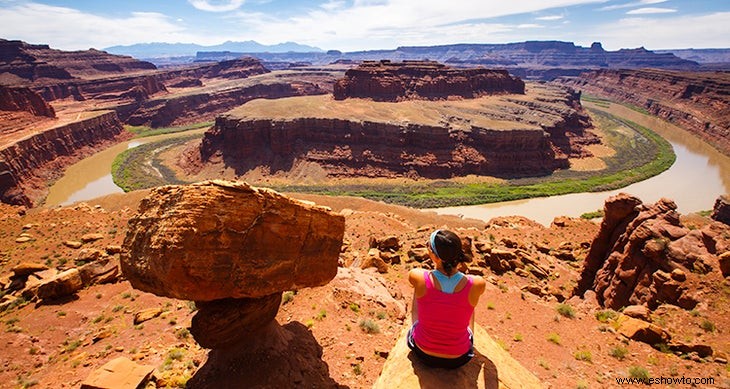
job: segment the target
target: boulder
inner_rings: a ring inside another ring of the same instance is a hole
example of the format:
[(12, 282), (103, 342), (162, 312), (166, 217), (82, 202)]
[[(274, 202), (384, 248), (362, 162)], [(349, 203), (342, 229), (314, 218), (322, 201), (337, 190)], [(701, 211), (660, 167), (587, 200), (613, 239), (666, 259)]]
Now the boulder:
[(100, 368), (92, 372), (81, 384), (81, 389), (135, 389), (143, 386), (149, 379), (155, 367), (147, 365), (139, 365), (124, 357), (120, 357), (108, 362)]
[(70, 248), (76, 249), (80, 248), (83, 244), (82, 242), (76, 241), (70, 241), (68, 240), (63, 242), (64, 245)]
[(27, 276), (34, 273), (48, 269), (48, 267), (43, 264), (27, 262), (23, 262), (10, 269), (14, 273), (14, 277), (20, 277)]
[(336, 300), (344, 303), (345, 307), (351, 302), (358, 302), (367, 301), (375, 303), (378, 306), (384, 308), (389, 317), (400, 319), (404, 319), (406, 315), (406, 307), (403, 301), (395, 299), (383, 282), (382, 277), (378, 277), (372, 269), (363, 270), (356, 268), (338, 268), (337, 276), (327, 285)]
[(711, 218), (717, 221), (721, 222), (725, 224), (730, 225), (730, 196), (725, 195), (718, 197), (714, 205), (712, 215), (711, 213)]
[(149, 308), (135, 313), (133, 323), (136, 325), (152, 319), (159, 316), (162, 312), (162, 308)]
[(627, 338), (649, 344), (653, 346), (657, 344), (667, 344), (671, 338), (670, 334), (659, 326), (621, 314), (617, 320), (618, 332)]
[(93, 241), (99, 240), (104, 238), (104, 235), (100, 233), (88, 233), (90, 234), (86, 234), (81, 237), (81, 241), (84, 243), (95, 242)]
[(650, 321), (650, 312), (646, 306), (640, 305), (632, 305), (624, 308), (622, 313), (627, 316), (645, 321)]
[(155, 188), (140, 204), (138, 212), (130, 221), (121, 256), (122, 272), (135, 288), (162, 296), (199, 301), (209, 301), (227, 298), (258, 298), (287, 290), (324, 285), (335, 276), (344, 232), (344, 217), (333, 213), (329, 209), (289, 198), (270, 190), (255, 188), (244, 183), (214, 180), (185, 186), (166, 186)]
[(71, 295), (75, 293), (83, 287), (83, 282), (78, 269), (74, 268), (60, 273), (49, 279), (41, 281), (41, 282), (37, 289), (37, 297), (42, 300), (54, 299)]
[(730, 251), (728, 251), (718, 256), (721, 271), (724, 277), (730, 277)]
[(418, 360), (407, 346), (406, 339), (410, 323), (406, 322), (393, 348), (390, 352), (381, 372), (373, 387), (374, 389), (407, 388), (501, 388), (505, 389), (516, 388), (524, 389), (533, 388), (542, 388), (541, 383), (537, 377), (513, 358), (477, 324), (474, 333), (475, 357), (465, 365), (457, 369), (450, 370), (427, 367)]
[(82, 279), (83, 285), (87, 286), (97, 284), (112, 283), (118, 281), (120, 273), (118, 260), (106, 258), (101, 260), (86, 264), (78, 268), (80, 274)]

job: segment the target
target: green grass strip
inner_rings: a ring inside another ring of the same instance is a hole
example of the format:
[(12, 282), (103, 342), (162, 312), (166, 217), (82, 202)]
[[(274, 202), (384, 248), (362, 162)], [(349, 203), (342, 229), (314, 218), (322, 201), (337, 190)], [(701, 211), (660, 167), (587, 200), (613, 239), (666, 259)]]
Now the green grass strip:
[(153, 136), (174, 133), (178, 133), (212, 126), (215, 123), (212, 121), (207, 121), (180, 126), (161, 128), (151, 128), (147, 126), (133, 126), (125, 125), (126, 130), (135, 134), (135, 138), (140, 138)]

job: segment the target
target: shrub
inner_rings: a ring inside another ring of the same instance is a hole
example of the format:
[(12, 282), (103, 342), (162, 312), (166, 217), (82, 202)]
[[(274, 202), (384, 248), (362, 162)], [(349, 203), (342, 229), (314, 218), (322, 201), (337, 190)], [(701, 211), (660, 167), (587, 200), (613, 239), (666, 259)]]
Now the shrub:
[(700, 328), (707, 332), (715, 332), (716, 328), (716, 326), (710, 321), (706, 319), (705, 320), (704, 319), (700, 325)]
[(574, 309), (569, 305), (564, 303), (560, 303), (556, 308), (557, 312), (561, 315), (568, 318), (573, 318), (575, 317), (575, 313)]
[(523, 341), (523, 335), (519, 333), (518, 333), (514, 335), (513, 340), (517, 342), (519, 342)]
[(316, 317), (316, 319), (320, 321), (326, 318), (327, 314), (326, 310), (322, 309), (323, 310), (320, 310)]
[(368, 319), (364, 319), (359, 322), (360, 329), (361, 328), (364, 332), (369, 333), (379, 333), (380, 331), (378, 324)]
[(630, 377), (633, 378), (642, 380), (646, 382), (650, 377), (648, 370), (642, 367), (638, 366), (631, 366), (628, 371)]
[(613, 357), (619, 360), (623, 360), (629, 351), (625, 348), (620, 346), (617, 346), (611, 350), (609, 354)]
[(576, 351), (573, 355), (576, 360), (578, 360), (586, 362), (592, 362), (592, 356), (589, 350), (580, 350)]
[(359, 304), (353, 302), (349, 304), (349, 307), (353, 312), (358, 313), (360, 312), (360, 308)]
[(292, 301), (293, 301), (295, 293), (292, 291), (286, 291), (282, 296), (282, 305), (286, 304)]
[(595, 313), (595, 316), (598, 321), (602, 323), (608, 323), (608, 322), (616, 320), (618, 316), (618, 313), (612, 310), (603, 310)]
[(556, 333), (550, 333), (547, 337), (547, 339), (548, 341), (557, 345), (559, 345), (561, 344), (561, 340), (560, 336)]

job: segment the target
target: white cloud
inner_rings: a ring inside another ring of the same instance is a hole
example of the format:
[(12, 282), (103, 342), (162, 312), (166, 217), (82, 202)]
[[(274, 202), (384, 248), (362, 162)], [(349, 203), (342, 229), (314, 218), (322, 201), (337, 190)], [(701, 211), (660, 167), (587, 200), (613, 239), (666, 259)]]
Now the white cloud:
[(520, 24), (515, 27), (519, 29), (536, 28), (542, 28), (543, 26), (539, 24), (525, 23), (527, 24)]
[(237, 13), (241, 25), (248, 29), (245, 37), (264, 43), (273, 43), (290, 40), (326, 48), (337, 48), (343, 50), (357, 50), (377, 48), (392, 48), (399, 45), (464, 42), (494, 42), (495, 32), (500, 34), (516, 28), (497, 23), (474, 22), (502, 16), (523, 14), (576, 5), (599, 3), (606, 0), (532, 0), (489, 2), (481, 0), (422, 0), (417, 2), (410, 0), (356, 0), (348, 7), (333, 7), (338, 1), (330, 1), (326, 8), (318, 8), (299, 15), (283, 19), (242, 12)]
[(239, 8), (244, 4), (245, 0), (187, 0), (191, 5), (197, 9), (204, 11), (211, 12), (222, 12), (233, 11)]
[(643, 46), (649, 49), (709, 48), (728, 47), (727, 38), (730, 34), (730, 12), (718, 12), (705, 15), (691, 15), (657, 19), (643, 18), (627, 18), (596, 26), (593, 35), (589, 32), (585, 34), (583, 44), (589, 44), (593, 41), (601, 41), (607, 50), (616, 50), (622, 48), (633, 48)]
[[(0, 18), (3, 30), (2, 37), (6, 39), (19, 39), (31, 43), (45, 43), (54, 48), (66, 50), (79, 50), (93, 47), (99, 49), (110, 46), (149, 42), (152, 38), (156, 41), (179, 42), (189, 42), (201, 39), (188, 33), (183, 25), (174, 22), (167, 16), (159, 13), (145, 12), (136, 12), (127, 17), (109, 18), (86, 13), (70, 8), (58, 7), (35, 3), (21, 3), (7, 8), (0, 8)], [(211, 43), (223, 41), (214, 37)]]
[(534, 19), (538, 20), (543, 21), (551, 21), (560, 20), (564, 18), (564, 16), (562, 15), (551, 15), (547, 16), (537, 17)]
[(672, 13), (677, 12), (675, 9), (665, 8), (646, 7), (648, 8), (641, 8), (628, 11), (626, 14), (631, 15), (653, 14)]
[(620, 9), (624, 8), (641, 7), (641, 6), (657, 4), (665, 2), (669, 0), (639, 0), (639, 1), (628, 3), (616, 5), (606, 6), (599, 9), (599, 10), (604, 11)]

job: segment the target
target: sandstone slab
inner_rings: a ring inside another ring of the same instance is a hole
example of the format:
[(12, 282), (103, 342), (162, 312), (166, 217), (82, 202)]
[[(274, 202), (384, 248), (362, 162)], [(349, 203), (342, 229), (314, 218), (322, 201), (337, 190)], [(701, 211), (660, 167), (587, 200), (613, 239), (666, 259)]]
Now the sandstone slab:
[(82, 279), (78, 269), (74, 268), (60, 273), (50, 279), (42, 281), (37, 290), (37, 297), (42, 300), (64, 297), (75, 293), (83, 287)]
[(153, 189), (148, 197), (141, 202), (137, 215), (130, 219), (121, 257), (122, 272), (135, 288), (162, 296), (199, 301), (209, 301), (227, 298), (256, 298), (287, 290), (324, 285), (335, 276), (344, 232), (344, 218), (326, 208), (294, 200), (270, 190), (254, 188), (245, 183), (224, 181), (208, 181), (185, 186), (166, 186)]
[(91, 373), (81, 385), (81, 389), (135, 389), (142, 386), (149, 378), (154, 370), (154, 366), (142, 365), (137, 364), (124, 357), (120, 357), (108, 362), (97, 370)]
[(487, 333), (481, 326), (475, 325), (474, 337), (475, 345), (475, 357), (467, 364), (457, 369), (451, 370), (429, 368), (419, 362), (412, 354), (406, 343), (407, 334), (410, 323), (406, 323), (395, 345), (391, 351), (385, 363), (381, 374), (373, 385), (373, 389), (410, 388), (492, 388), (513, 389), (542, 388), (542, 384), (537, 377), (513, 358), (495, 341)]

